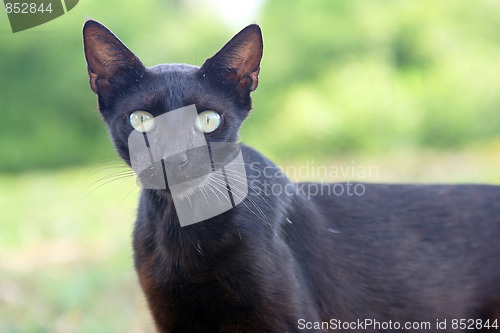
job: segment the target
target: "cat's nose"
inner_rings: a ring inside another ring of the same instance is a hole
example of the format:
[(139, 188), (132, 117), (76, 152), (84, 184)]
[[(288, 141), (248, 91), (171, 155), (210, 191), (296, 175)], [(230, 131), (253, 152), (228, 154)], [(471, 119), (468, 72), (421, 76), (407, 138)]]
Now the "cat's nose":
[(184, 151), (183, 153), (179, 153), (168, 157), (165, 160), (165, 164), (167, 168), (172, 169), (172, 168), (179, 169), (183, 168), (189, 163), (189, 159)]

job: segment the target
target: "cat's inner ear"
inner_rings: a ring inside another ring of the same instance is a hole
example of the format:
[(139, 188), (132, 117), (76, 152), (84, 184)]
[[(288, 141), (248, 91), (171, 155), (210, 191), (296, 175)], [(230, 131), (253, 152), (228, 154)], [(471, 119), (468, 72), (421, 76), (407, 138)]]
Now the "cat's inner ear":
[(258, 25), (253, 24), (246, 27), (236, 35), (214, 56), (205, 62), (200, 71), (204, 75), (211, 77), (222, 83), (235, 85), (238, 91), (245, 93), (255, 90), (258, 84), (258, 78), (263, 50), (263, 44), (261, 31)]
[(87, 61), (89, 78), (91, 89), (98, 94), (102, 94), (112, 89), (114, 85), (122, 84), (135, 78), (142, 75), (145, 71), (145, 67), (139, 59), (110, 31), (104, 26), (93, 20), (87, 20), (83, 29), (83, 33), (85, 56)]

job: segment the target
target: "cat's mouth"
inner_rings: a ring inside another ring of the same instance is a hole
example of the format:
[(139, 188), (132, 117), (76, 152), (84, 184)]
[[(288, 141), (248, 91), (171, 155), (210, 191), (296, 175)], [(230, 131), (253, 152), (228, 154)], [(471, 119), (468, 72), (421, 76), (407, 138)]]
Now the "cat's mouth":
[[(139, 160), (138, 155), (132, 166), (138, 177), (138, 184), (145, 189), (164, 190), (169, 190), (174, 193), (179, 192), (181, 196), (191, 192), (202, 185), (206, 186), (210, 185), (205, 183), (207, 179), (211, 180), (210, 184), (215, 185), (219, 183), (225, 168), (235, 163), (236, 159), (240, 156), (240, 145), (232, 143), (212, 143), (209, 150), (205, 147), (199, 147), (175, 154), (154, 162), (150, 159), (143, 158)], [(242, 164), (242, 160), (237, 164)], [(206, 177), (212, 174), (212, 177)]]
[[(138, 183), (143, 188), (155, 191), (157, 195), (173, 199), (177, 208), (179, 205), (193, 207), (201, 203), (205, 204), (230, 205), (234, 202), (233, 195), (229, 195), (228, 190), (227, 176), (219, 171), (214, 172), (200, 176), (200, 177), (172, 185), (169, 186), (168, 181), (164, 182), (165, 186), (145, 186), (140, 177), (136, 178)], [(151, 180), (150, 176), (146, 177), (141, 177)]]
[(181, 170), (173, 170), (168, 167), (163, 160), (141, 171), (141, 173), (137, 175), (137, 184), (144, 189), (156, 190), (160, 192), (178, 192), (184, 195), (186, 193), (199, 186), (205, 182), (211, 170), (202, 170), (198, 167), (195, 169), (191, 168), (191, 169), (186, 168)]

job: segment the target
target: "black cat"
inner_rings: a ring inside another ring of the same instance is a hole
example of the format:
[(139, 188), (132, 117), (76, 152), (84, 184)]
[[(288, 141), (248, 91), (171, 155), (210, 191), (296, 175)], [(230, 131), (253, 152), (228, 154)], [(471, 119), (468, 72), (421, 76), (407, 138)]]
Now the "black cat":
[[(275, 165), (252, 148), (236, 145), (239, 128), (251, 109), (250, 93), (257, 88), (263, 46), (260, 28), (256, 25), (247, 26), (201, 67), (182, 64), (164, 64), (148, 68), (107, 29), (96, 21), (88, 20), (82, 30), (91, 88), (98, 96), (99, 107), (119, 155), (130, 165), (144, 163), (138, 173), (143, 183), (133, 241), (135, 266), (158, 332), (308, 332), (497, 331), (500, 321), (500, 187), (483, 185), (435, 186), (360, 184), (363, 192), (353, 196), (346, 190), (339, 194), (338, 187), (354, 184), (294, 184), (281, 174)], [(228, 206), (202, 222), (191, 220), (183, 228), (176, 199), (183, 198), (192, 204), (185, 213), (204, 213), (201, 201), (191, 202), (197, 189), (209, 203), (219, 202)], [(145, 155), (133, 155), (130, 145), (135, 132)], [(160, 118), (173, 129), (183, 128), (185, 135), (168, 137)], [(192, 185), (175, 194), (170, 180), (177, 177), (176, 185), (191, 181)], [(190, 106), (185, 119), (176, 124), (176, 117), (164, 118)], [(241, 156), (240, 171), (228, 166), (237, 156)], [(215, 153), (216, 143), (229, 144), (229, 148)], [(171, 149), (175, 158), (162, 155), (161, 149)], [(216, 159), (224, 160), (226, 154), (232, 156), (218, 166)], [(192, 178), (186, 170), (199, 172)]]

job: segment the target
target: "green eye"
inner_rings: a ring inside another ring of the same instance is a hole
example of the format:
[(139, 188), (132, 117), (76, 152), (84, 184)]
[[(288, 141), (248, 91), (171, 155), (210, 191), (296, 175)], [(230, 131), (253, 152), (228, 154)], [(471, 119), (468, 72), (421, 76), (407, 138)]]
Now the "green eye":
[(138, 110), (130, 114), (129, 120), (132, 127), (136, 130), (143, 133), (151, 131), (154, 127), (154, 116), (150, 113), (146, 111)]
[(198, 115), (195, 121), (195, 129), (206, 134), (211, 133), (219, 127), (221, 123), (221, 115), (213, 110), (207, 110), (198, 114)]

